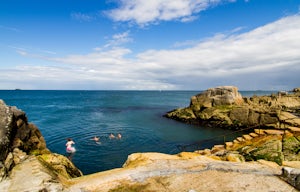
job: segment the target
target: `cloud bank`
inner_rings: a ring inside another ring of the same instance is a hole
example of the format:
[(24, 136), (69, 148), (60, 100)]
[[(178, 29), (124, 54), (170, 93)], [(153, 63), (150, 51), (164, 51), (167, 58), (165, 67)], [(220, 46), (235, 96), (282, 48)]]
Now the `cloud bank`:
[(287, 17), (245, 33), (239, 34), (224, 35), (220, 34), (201, 41), (194, 45), (180, 49), (149, 50), (135, 54), (128, 48), (113, 45), (121, 45), (114, 41), (127, 41), (128, 32), (118, 34), (109, 39), (107, 49), (97, 49), (89, 54), (81, 55), (74, 54), (63, 57), (39, 57), (48, 61), (59, 63), (60, 66), (44, 67), (20, 66), (13, 70), (12, 69), (0, 77), (0, 81), (11, 78), (8, 74), (18, 77), (23, 77), (22, 82), (27, 85), (31, 82), (49, 83), (47, 88), (63, 86), (72, 89), (141, 89), (145, 90), (162, 89), (202, 89), (222, 85), (235, 85), (244, 90), (265, 89), (287, 90), (299, 86), (300, 78), (300, 35), (300, 14)]

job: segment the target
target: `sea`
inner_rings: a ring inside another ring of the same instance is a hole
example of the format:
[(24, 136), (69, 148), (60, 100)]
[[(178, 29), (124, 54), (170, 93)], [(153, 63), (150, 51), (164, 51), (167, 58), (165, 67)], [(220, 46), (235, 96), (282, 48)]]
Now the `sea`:
[[(68, 138), (72, 138), (75, 143), (76, 152), (70, 157), (72, 161), (85, 175), (93, 173), (122, 167), (129, 155), (133, 153), (150, 152), (156, 152), (170, 154), (176, 154), (182, 151), (191, 151), (202, 149), (209, 148), (216, 144), (223, 144), (225, 140), (227, 142), (244, 133), (212, 127), (208, 128), (187, 124), (163, 117), (165, 113), (177, 108), (181, 108), (189, 106), (191, 96), (201, 93), (203, 91), (120, 91), (114, 90), (110, 91), (50, 90), (0, 90), (0, 97), (8, 106), (15, 106), (26, 113), (29, 122), (35, 124), (40, 130), (45, 139), (47, 146), (52, 152), (68, 156), (65, 150), (65, 145)], [(276, 91), (240, 91), (243, 96), (250, 97), (254, 95), (269, 95)], [(110, 139), (109, 134), (122, 134), (122, 139)], [(95, 136), (99, 137), (101, 141), (97, 142), (91, 139)]]

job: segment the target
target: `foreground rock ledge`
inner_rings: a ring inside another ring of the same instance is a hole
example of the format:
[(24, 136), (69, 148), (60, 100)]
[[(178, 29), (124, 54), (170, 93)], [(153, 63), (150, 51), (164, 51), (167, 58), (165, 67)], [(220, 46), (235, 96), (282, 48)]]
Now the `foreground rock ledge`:
[(117, 191), (143, 191), (147, 192), (154, 191), (171, 192), (194, 191), (229, 191), (234, 192), (249, 191), (274, 191), (291, 192), (297, 190), (280, 178), (282, 172), (281, 167), (274, 163), (264, 161), (243, 163), (219, 161), (194, 153), (183, 153), (176, 155), (169, 155), (157, 153), (137, 153), (129, 156), (127, 161), (122, 168), (89, 175), (73, 179), (69, 181), (69, 186), (66, 191), (96, 191), (100, 192)]

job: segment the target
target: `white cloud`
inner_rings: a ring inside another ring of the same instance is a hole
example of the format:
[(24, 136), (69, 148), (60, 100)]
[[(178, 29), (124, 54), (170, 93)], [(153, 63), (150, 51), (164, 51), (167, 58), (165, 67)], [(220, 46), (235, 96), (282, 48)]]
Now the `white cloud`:
[(67, 64), (86, 65), (94, 65), (117, 65), (121, 64), (126, 63), (126, 61), (123, 56), (132, 52), (128, 49), (124, 48), (114, 48), (112, 49), (107, 51), (103, 51), (95, 52), (84, 55), (71, 55), (61, 58), (49, 58), (47, 59)]
[[(57, 85), (62, 85), (58, 82), (66, 82), (80, 85), (78, 89), (94, 88), (95, 89), (205, 89), (213, 86), (234, 84), (242, 89), (290, 89), (299, 86), (300, 78), (300, 56), (299, 52), (300, 48), (300, 14), (283, 18), (277, 21), (242, 34), (228, 34), (230, 35), (219, 34), (211, 38), (200, 41), (196, 44), (182, 49), (148, 50), (134, 55), (130, 49), (119, 47), (112, 47), (106, 51), (100, 50), (84, 55), (71, 55), (63, 57), (47, 57), (48, 60), (57, 62), (61, 64), (60, 68), (54, 66), (46, 68), (40, 67), (34, 67), (19, 68), (14, 77), (24, 78), (22, 82), (31, 81), (34, 79), (39, 82), (54, 79), (58, 81)], [(121, 39), (128, 35), (116, 35), (114, 39)], [(12, 79), (2, 75), (0, 82), (4, 79)], [(130, 60), (126, 55), (131, 54)], [(45, 59), (45, 57), (40, 57), (40, 59)], [(28, 76), (20, 74), (28, 74)]]
[[(278, 21), (241, 35), (223, 36), (217, 36), (200, 43), (193, 47), (181, 50), (157, 50), (149, 51), (139, 54), (138, 57), (141, 61), (148, 63), (160, 63), (163, 67), (162, 71), (170, 78), (180, 78), (184, 76), (199, 79), (199, 83), (203, 78), (211, 79), (216, 78), (226, 78), (236, 76), (240, 78), (240, 82), (249, 81), (251, 77), (256, 78), (256, 73), (271, 73), (279, 68), (283, 73), (278, 75), (287, 79), (292, 78), (298, 78), (298, 82), (293, 83), (297, 84), (300, 80), (299, 74), (300, 56), (298, 53), (300, 49), (300, 35), (300, 15), (284, 18)], [(297, 70), (290, 74), (285, 74), (286, 69), (294, 69)], [(247, 86), (246, 82), (243, 86)]]
[(158, 21), (162, 21), (179, 20), (183, 22), (187, 22), (193, 20), (197, 18), (195, 15), (204, 10), (223, 2), (234, 2), (231, 0), (153, 0), (149, 1), (141, 0), (119, 0), (120, 7), (107, 12), (108, 16), (117, 21), (133, 22), (139, 25), (144, 25)]
[(112, 36), (112, 40), (111, 38), (106, 45), (104, 45), (105, 48), (110, 47), (114, 47), (127, 43), (132, 41), (132, 38), (130, 38), (129, 33), (129, 31), (127, 31), (125, 32), (116, 34)]

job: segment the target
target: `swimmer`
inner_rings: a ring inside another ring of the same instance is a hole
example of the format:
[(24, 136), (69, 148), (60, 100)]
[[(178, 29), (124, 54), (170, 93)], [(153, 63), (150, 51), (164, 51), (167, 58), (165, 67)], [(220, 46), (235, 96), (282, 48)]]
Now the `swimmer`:
[(95, 141), (96, 144), (101, 144), (100, 139), (99, 137), (95, 136), (91, 139), (91, 140)]
[(120, 139), (122, 138), (122, 135), (119, 133), (118, 132), (117, 138)]
[(95, 136), (91, 139), (94, 140), (96, 142), (97, 142), (101, 139), (99, 137)]
[(115, 138), (114, 134), (111, 133), (109, 136), (110, 139), (114, 139)]
[(75, 153), (76, 151), (75, 147), (71, 146), (75, 144), (75, 142), (70, 138), (67, 139), (66, 148), (66, 152), (69, 153)]

